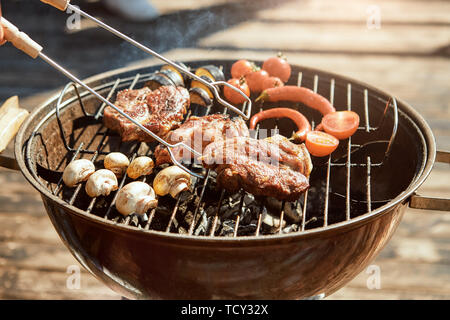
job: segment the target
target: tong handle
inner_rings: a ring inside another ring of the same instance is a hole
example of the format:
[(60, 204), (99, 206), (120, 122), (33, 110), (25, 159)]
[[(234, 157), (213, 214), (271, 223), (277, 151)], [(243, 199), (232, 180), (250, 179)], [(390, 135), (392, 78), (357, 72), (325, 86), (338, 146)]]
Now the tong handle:
[(4, 39), (10, 42), (18, 49), (24, 52), (34, 59), (38, 57), (40, 53), (44, 48), (31, 39), (28, 35), (21, 31), (15, 26), (7, 20), (1, 16), (0, 22), (4, 29)]
[(41, 2), (52, 6), (62, 11), (66, 11), (69, 4), (70, 4), (70, 0), (41, 0)]

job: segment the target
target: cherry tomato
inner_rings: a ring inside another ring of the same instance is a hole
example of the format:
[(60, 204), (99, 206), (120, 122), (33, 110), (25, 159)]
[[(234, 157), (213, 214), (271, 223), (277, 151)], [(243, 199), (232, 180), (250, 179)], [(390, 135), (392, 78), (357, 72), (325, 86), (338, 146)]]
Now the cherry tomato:
[(318, 131), (311, 131), (307, 133), (306, 138), (305, 144), (307, 148), (311, 155), (318, 157), (323, 157), (328, 155), (335, 151), (339, 144), (339, 140), (333, 136), (324, 132)]
[(359, 126), (360, 119), (357, 113), (350, 111), (339, 111), (330, 113), (324, 116), (321, 123), (324, 131), (329, 134), (333, 135), (335, 137), (340, 140), (346, 139), (351, 136), (355, 133)]
[[(241, 94), (230, 88), (226, 86), (224, 86), (224, 95), (227, 100), (231, 103), (236, 104), (240, 104), (245, 102), (247, 100)], [(228, 83), (239, 89), (245, 94), (250, 97), (250, 91), (249, 87), (244, 78), (239, 79), (235, 79), (233, 78), (227, 81), (227, 83)]]
[(233, 64), (231, 68), (231, 72), (232, 78), (239, 79), (244, 76), (254, 71), (255, 69), (255, 65), (251, 62), (247, 60), (238, 60)]
[(261, 69), (257, 71), (254, 71), (246, 75), (245, 78), (249, 87), (251, 92), (254, 93), (258, 93), (262, 91), (263, 91), (263, 83), (269, 76), (269, 75), (266, 70)]
[(269, 88), (281, 87), (285, 85), (284, 84), (278, 77), (269, 77), (263, 80), (262, 86), (263, 90), (265, 90)]
[(285, 58), (281, 57), (282, 56), (279, 56), (275, 57), (271, 57), (264, 61), (262, 69), (266, 70), (269, 74), (269, 75), (273, 77), (277, 77), (281, 79), (281, 81), (286, 82), (289, 80), (291, 73), (291, 67)]

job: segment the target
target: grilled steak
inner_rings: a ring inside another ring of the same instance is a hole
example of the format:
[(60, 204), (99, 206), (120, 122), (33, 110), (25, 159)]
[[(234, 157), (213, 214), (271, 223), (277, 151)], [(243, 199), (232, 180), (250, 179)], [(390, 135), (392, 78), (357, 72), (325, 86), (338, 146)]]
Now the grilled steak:
[[(146, 87), (136, 90), (126, 89), (118, 92), (115, 104), (120, 109), (152, 132), (161, 137), (165, 135), (171, 130), (179, 126), (189, 106), (189, 93), (184, 87), (163, 86), (153, 91)], [(135, 140), (148, 142), (153, 141), (152, 137), (112, 108), (107, 106), (104, 111), (104, 115), (103, 120), (106, 127), (119, 133), (123, 141), (131, 141)]]
[(309, 188), (308, 178), (312, 168), (310, 156), (304, 144), (298, 145), (292, 143), (282, 136), (278, 135), (266, 139), (260, 140), (244, 137), (237, 137), (212, 143), (206, 147), (201, 159), (205, 167), (214, 169), (218, 174), (216, 179), (218, 186), (232, 192), (236, 192), (241, 188), (255, 195), (262, 196), (270, 196), (282, 200), (293, 201), (298, 199), (301, 194)]
[[(168, 133), (164, 140), (172, 144), (183, 142), (201, 154), (205, 147), (212, 142), (240, 136), (245, 137), (249, 137), (249, 131), (244, 121), (240, 118), (230, 119), (227, 115), (217, 114), (200, 117), (192, 116), (189, 120), (182, 124), (179, 128)], [(168, 151), (165, 147), (160, 145), (155, 151), (156, 163), (158, 165), (172, 162)], [(192, 153), (181, 148), (173, 148), (173, 153), (177, 160), (183, 159), (185, 161), (193, 157)]]

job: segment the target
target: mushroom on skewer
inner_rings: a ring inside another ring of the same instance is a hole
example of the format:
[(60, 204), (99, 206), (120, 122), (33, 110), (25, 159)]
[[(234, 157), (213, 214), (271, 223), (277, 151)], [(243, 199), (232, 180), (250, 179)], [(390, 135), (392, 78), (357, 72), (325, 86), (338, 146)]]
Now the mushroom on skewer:
[(177, 166), (170, 166), (160, 171), (156, 176), (153, 183), (153, 187), (157, 195), (164, 196), (170, 194), (174, 199), (181, 192), (189, 189), (191, 182), (191, 178), (189, 174)]
[(143, 182), (136, 181), (128, 184), (123, 187), (118, 193), (116, 201), (116, 208), (122, 215), (126, 216), (135, 213), (141, 215), (145, 214), (148, 210), (157, 206), (158, 202), (155, 196), (155, 193), (151, 186)]

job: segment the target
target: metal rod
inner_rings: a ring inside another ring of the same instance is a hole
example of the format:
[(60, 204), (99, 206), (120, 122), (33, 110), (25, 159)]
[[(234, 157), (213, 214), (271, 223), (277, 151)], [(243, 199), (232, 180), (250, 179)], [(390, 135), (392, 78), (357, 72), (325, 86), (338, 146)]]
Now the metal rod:
[[(350, 190), (351, 168), (351, 137), (349, 137), (348, 140), (347, 150), (347, 154), (346, 169), (347, 167), (346, 176), (346, 220), (350, 220), (351, 216), (350, 207), (350, 194), (351, 188)], [(347, 86), (347, 108), (350, 112), (351, 108), (351, 86), (350, 82)]]
[(330, 101), (331, 105), (334, 105), (334, 101), (335, 87), (335, 80), (333, 77), (330, 82)]
[(236, 220), (234, 229), (233, 233), (233, 237), (237, 237), (237, 234), (240, 221), (240, 215), (239, 213), (236, 217)]
[(242, 188), (241, 190), (241, 198), (240, 198), (238, 214), (237, 214), (235, 223), (234, 234), (233, 236), (236, 237), (237, 235), (238, 230), (240, 222), (240, 217), (242, 213), (243, 209), (244, 201), (245, 194), (246, 194), (244, 190)]
[[(328, 156), (327, 167), (326, 188), (325, 196), (324, 209), (324, 219), (323, 226), (327, 226), (328, 224), (329, 199), (329, 195), (331, 166), (331, 155)], [(333, 77), (330, 82), (330, 102), (333, 106), (334, 104), (334, 98), (335, 84), (335, 80)]]
[(170, 231), (171, 226), (176, 214), (177, 213), (181, 198), (181, 194), (180, 193), (177, 197), (176, 203), (171, 215), (165, 231), (167, 232), (171, 232)]
[(300, 87), (302, 83), (302, 72), (299, 72), (297, 78), (297, 86), (298, 86)]
[(371, 213), (371, 160), (370, 156), (367, 156), (367, 180), (366, 184), (367, 202), (367, 207), (368, 213)]
[[(67, 151), (72, 152), (76, 149), (70, 147), (67, 141), (60, 115), (60, 107), (62, 103), (62, 100), (70, 86), (73, 86), (74, 89), (78, 99), (80, 107), (82, 111), (85, 116), (89, 116), (84, 107), (79, 91), (74, 82), (69, 82), (64, 88), (61, 92), (59, 96), (57, 101), (55, 110), (56, 112), (56, 117), (57, 123), (59, 128), (62, 141), (64, 146)], [(93, 153), (93, 151), (87, 150), (80, 150), (80, 152), (85, 153)], [(81, 137), (82, 133), (80, 133)]]
[(255, 233), (255, 236), (259, 236), (260, 232), (260, 230), (262, 222), (262, 213), (261, 213), (263, 209), (263, 205), (261, 203), (260, 210), (260, 211), (258, 215), (257, 225)]
[[(121, 81), (121, 80), (119, 77), (115, 82), (112, 88), (109, 92), (106, 98), (106, 100), (108, 100), (109, 101), (116, 90)], [(106, 106), (107, 105), (103, 102), (102, 102), (96, 113), (94, 117), (97, 121), (101, 115), (103, 111)], [(134, 85), (134, 80), (133, 83), (131, 87), (130, 87), (131, 89)], [(138, 78), (139, 74), (138, 74), (135, 79)]]
[[(302, 210), (302, 220), (301, 231), (303, 231), (305, 230), (306, 220), (306, 211), (308, 195), (308, 190), (309, 190), (308, 188), (304, 194), (304, 200)], [(299, 86), (299, 88), (302, 84), (302, 72), (300, 72), (298, 73), (297, 82), (297, 86)], [(314, 124), (312, 124), (312, 129), (314, 128)]]
[(212, 226), (211, 225), (211, 230), (209, 235), (210, 237), (214, 237), (215, 231), (217, 224), (221, 206), (225, 195), (225, 189), (222, 189), (219, 201), (216, 212), (214, 218)]
[(395, 139), (398, 127), (398, 108), (396, 99), (393, 96), (392, 98), (394, 110), (394, 122), (393, 129), (388, 145), (383, 161), (389, 157), (393, 143)]
[(278, 232), (280, 234), (282, 233), (283, 227), (284, 218), (285, 210), (286, 201), (284, 199), (282, 202), (280, 216), (280, 222)]
[(369, 116), (369, 112), (368, 95), (368, 91), (366, 88), (364, 91), (364, 100), (365, 118), (365, 128), (366, 132), (370, 132)]
[[(246, 120), (250, 119), (252, 100), (244, 94), (241, 90), (231, 85), (224, 81), (215, 81), (210, 83), (186, 69), (154, 51), (108, 25), (88, 14), (76, 6), (69, 4), (68, 8), (75, 12), (96, 23), (101, 27), (126, 41), (143, 51), (154, 56), (170, 65), (206, 86), (209, 87), (220, 104), (232, 110), (241, 116)], [(222, 99), (216, 87), (221, 85), (226, 86), (242, 95), (249, 103), (249, 109), (247, 113), (242, 113), (239, 109)]]
[(151, 210), (149, 215), (148, 220), (144, 228), (145, 230), (149, 230), (154, 217), (156, 212), (156, 208), (155, 208)]
[(329, 201), (329, 194), (330, 182), (331, 162), (331, 156), (328, 157), (326, 184), (326, 189), (324, 207), (324, 221), (323, 226), (327, 226), (328, 225), (328, 221)]
[(190, 225), (188, 233), (190, 236), (193, 233), (196, 222), (196, 217), (199, 210), (201, 206), (203, 197), (209, 178), (210, 170), (208, 170), (206, 177), (204, 180), (204, 181), (201, 192), (198, 199), (198, 203), (196, 207), (193, 215), (193, 219)]
[[(262, 203), (259, 209), (260, 209), (258, 215), (258, 221), (255, 233), (256, 236), (258, 236), (260, 232), (261, 222), (262, 224), (262, 217), (263, 207)], [(257, 139), (258, 137), (260, 125), (260, 123), (258, 123), (256, 127), (255, 133), (254, 135), (254, 139)], [(264, 109), (260, 108), (260, 112), (264, 111), (262, 110)]]

